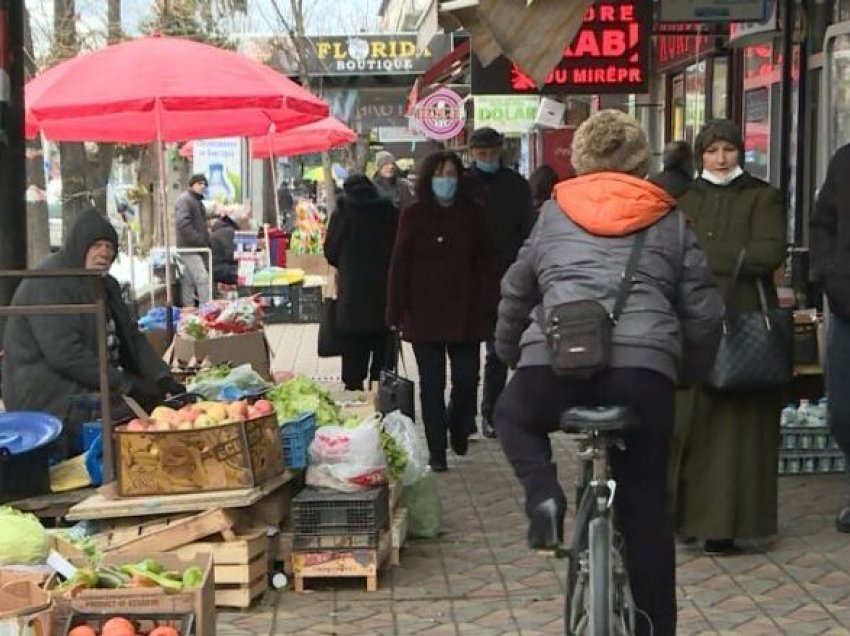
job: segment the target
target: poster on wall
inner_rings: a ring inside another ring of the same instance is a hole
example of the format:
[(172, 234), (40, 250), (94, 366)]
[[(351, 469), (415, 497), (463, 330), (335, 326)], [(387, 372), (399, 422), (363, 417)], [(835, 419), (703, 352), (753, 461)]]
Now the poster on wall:
[(490, 96), (486, 95), (479, 95), (474, 97), (474, 126), (478, 128), (488, 126), (502, 133), (526, 133), (534, 126), (539, 105), (539, 97), (535, 95), (528, 96), (520, 95)]
[(652, 22), (651, 3), (634, 0), (603, 0), (588, 7), (581, 27), (573, 40), (565, 47), (563, 57), (548, 76), (544, 86), (539, 88), (535, 83), (519, 66), (502, 55), (484, 68), (475, 55), (471, 56), (471, 90), (474, 95), (498, 95), (570, 93), (574, 94), (645, 93), (648, 87)]
[(193, 144), (193, 173), (202, 173), (206, 175), (208, 181), (207, 196), (209, 200), (224, 204), (241, 203), (243, 199), (243, 139), (236, 137), (199, 140)]
[(572, 174), (571, 148), (574, 135), (575, 129), (570, 127), (555, 129), (549, 129), (542, 131), (542, 137), (543, 163), (552, 167), (557, 173), (560, 181), (567, 178)]

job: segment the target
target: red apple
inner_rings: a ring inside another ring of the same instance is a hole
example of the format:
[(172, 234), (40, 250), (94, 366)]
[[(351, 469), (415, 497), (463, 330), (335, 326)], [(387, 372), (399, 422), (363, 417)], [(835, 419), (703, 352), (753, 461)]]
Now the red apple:
[(269, 401), (264, 399), (260, 399), (255, 402), (253, 406), (256, 411), (261, 414), (269, 414), (274, 412), (274, 408), (273, 404)]

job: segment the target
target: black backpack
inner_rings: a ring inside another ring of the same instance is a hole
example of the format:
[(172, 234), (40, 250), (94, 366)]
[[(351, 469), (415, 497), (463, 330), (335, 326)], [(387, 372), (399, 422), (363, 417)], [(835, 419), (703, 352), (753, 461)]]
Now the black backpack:
[(553, 370), (557, 375), (575, 379), (588, 379), (607, 368), (611, 360), (612, 331), (618, 320), (631, 289), (634, 275), (645, 239), (646, 229), (636, 235), (611, 313), (597, 300), (581, 300), (562, 303), (552, 308), (547, 319), (542, 304), (538, 307), (537, 314), (538, 321), (543, 331)]

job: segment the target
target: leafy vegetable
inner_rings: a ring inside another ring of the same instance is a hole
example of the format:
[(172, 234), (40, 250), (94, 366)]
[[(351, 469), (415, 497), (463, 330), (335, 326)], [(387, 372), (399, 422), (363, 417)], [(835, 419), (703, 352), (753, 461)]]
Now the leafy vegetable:
[(199, 567), (193, 566), (185, 570), (182, 575), (182, 585), (186, 588), (194, 588), (200, 586), (203, 579), (203, 572)]
[(0, 564), (23, 564), (42, 563), (47, 556), (49, 549), (49, 538), (45, 530), (34, 515), (22, 512), (7, 506), (0, 506), (0, 551)]
[(229, 374), (231, 370), (229, 364), (226, 363), (199, 370), (195, 376), (194, 375), (193, 383), (198, 383), (207, 380), (213, 380), (226, 378)]
[(406, 451), (398, 444), (396, 438), (387, 433), (382, 424), (380, 431), (381, 441), (385, 456), (388, 469), (388, 474), (391, 480), (400, 480), (405, 471), (408, 459)]
[(339, 409), (333, 400), (328, 390), (320, 385), (302, 376), (297, 376), (286, 381), (267, 392), (266, 396), (274, 405), (281, 425), (298, 418), (302, 414), (312, 412), (316, 414), (317, 423), (319, 426), (339, 423)]

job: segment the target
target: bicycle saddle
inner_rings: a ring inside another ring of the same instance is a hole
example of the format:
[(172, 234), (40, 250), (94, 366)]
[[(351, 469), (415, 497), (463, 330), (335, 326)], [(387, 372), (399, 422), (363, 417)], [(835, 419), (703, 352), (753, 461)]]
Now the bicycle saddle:
[(637, 423), (633, 413), (627, 407), (619, 406), (600, 406), (598, 407), (573, 407), (566, 411), (561, 418), (560, 427), (562, 431), (570, 433), (603, 432), (609, 433), (623, 431), (635, 427)]

